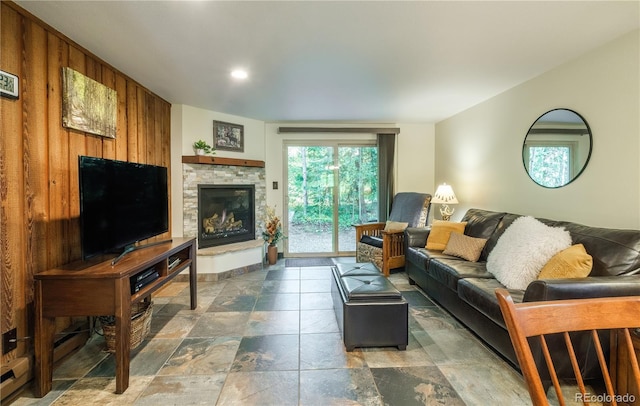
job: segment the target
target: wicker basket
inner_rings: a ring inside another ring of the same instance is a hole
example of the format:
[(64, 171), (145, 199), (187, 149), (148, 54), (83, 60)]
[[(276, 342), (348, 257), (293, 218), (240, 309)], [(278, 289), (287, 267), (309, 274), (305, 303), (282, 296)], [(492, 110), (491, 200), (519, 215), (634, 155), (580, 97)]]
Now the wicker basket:
[[(131, 305), (131, 311), (130, 345), (130, 349), (134, 349), (141, 344), (148, 334), (150, 330), (151, 318), (153, 307), (153, 301), (142, 301)], [(112, 316), (108, 317), (102, 317), (100, 318), (102, 325), (103, 332), (107, 346), (107, 351), (113, 353), (115, 352), (115, 322)]]

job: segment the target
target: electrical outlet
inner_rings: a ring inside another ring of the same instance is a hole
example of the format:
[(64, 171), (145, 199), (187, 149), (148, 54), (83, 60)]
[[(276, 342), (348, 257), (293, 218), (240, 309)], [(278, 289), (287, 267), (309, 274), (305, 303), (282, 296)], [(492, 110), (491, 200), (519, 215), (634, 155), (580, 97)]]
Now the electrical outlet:
[(18, 329), (14, 328), (2, 334), (2, 351), (3, 355), (17, 348), (17, 330)]

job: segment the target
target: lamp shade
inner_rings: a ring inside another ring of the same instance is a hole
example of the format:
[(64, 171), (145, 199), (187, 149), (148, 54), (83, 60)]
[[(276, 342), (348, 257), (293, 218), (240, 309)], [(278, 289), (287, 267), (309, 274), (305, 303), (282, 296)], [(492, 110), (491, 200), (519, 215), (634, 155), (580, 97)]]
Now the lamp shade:
[(430, 203), (443, 204), (458, 204), (458, 201), (455, 195), (451, 186), (444, 183), (439, 185)]

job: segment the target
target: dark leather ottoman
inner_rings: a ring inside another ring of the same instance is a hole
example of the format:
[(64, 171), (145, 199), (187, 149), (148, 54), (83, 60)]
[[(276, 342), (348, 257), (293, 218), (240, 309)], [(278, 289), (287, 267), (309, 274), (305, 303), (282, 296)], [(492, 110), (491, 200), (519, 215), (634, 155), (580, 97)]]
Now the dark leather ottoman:
[(343, 341), (347, 351), (352, 351), (356, 347), (374, 347), (397, 346), (399, 350), (405, 350), (408, 343), (408, 304), (397, 289), (374, 267), (375, 272), (363, 264), (339, 264), (332, 268), (332, 297), (335, 314), (343, 337)]

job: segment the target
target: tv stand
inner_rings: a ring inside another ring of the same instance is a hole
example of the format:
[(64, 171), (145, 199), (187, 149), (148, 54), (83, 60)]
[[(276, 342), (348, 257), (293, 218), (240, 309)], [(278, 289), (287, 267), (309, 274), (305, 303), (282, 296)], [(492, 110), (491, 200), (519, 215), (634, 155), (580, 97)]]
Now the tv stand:
[[(131, 305), (146, 298), (176, 277), (182, 271), (189, 267), (191, 310), (197, 309), (197, 301), (196, 238), (176, 238), (169, 242), (145, 246), (145, 250), (135, 250), (114, 265), (111, 265), (111, 260), (89, 263), (81, 261), (35, 274), (35, 332), (34, 336), (35, 356), (35, 393), (39, 398), (45, 395), (52, 389), (53, 365), (53, 345), (56, 325), (55, 317), (72, 317), (115, 315), (115, 333), (116, 393), (122, 394), (129, 385)], [(131, 293), (131, 278), (150, 268), (155, 268), (159, 274), (158, 278), (145, 285), (137, 292)]]
[(141, 245), (131, 244), (125, 247), (122, 253), (111, 261), (111, 265), (114, 266), (118, 262), (126, 255), (136, 250), (147, 248), (155, 245), (168, 243), (173, 241), (169, 239), (167, 240), (157, 241)]

